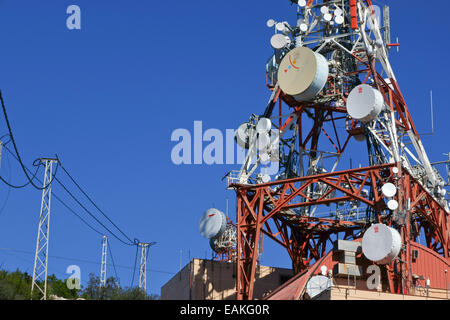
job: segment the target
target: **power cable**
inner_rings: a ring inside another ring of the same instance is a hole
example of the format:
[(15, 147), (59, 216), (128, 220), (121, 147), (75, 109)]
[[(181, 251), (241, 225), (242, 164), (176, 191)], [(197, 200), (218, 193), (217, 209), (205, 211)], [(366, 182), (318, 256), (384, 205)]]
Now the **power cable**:
[[(101, 263), (97, 261), (75, 258), (70, 257), (53, 255), (49, 255), (49, 259), (50, 258), (75, 262), (86, 263), (90, 264), (101, 265)], [(33, 255), (36, 253), (32, 252), (23, 250), (21, 250), (10, 248), (0, 248), (0, 252), (10, 251), (13, 252), (25, 254), (29, 255)], [(164, 271), (162, 270), (148, 269), (149, 271), (158, 273), (171, 274), (175, 274), (174, 272)], [(121, 265), (116, 265), (117, 268), (127, 269), (131, 270), (134, 267)], [(110, 266), (112, 265), (108, 264), (106, 264)]]
[[(17, 156), (17, 158), (21, 166), (22, 170), (25, 174), (30, 184), (35, 188), (39, 190), (43, 190), (47, 188), (49, 186), (40, 187), (34, 184), (32, 180), (28, 174), (24, 164), (20, 156), (12, 131), (9, 121), (1, 90), (0, 91), (0, 100), (5, 120), (6, 123), (8, 128), (9, 134), (11, 141), (13, 144), (15, 152)], [(50, 181), (49, 185), (52, 182)], [(56, 172), (55, 170), (55, 174), (56, 176)]]
[(77, 217), (87, 226), (92, 230), (98, 234), (101, 235), (103, 235), (104, 234), (93, 227), (84, 219), (79, 215), (71, 208), (64, 202), (53, 192), (52, 191), (52, 196), (56, 199), (64, 206), (73, 214)]
[[(5, 209), (9, 199), (12, 188), (10, 187), (8, 187), (8, 189), (6, 197), (1, 208), (0, 209), (0, 217), (3, 214), (4, 210)], [(11, 180), (12, 174), (11, 166), (9, 157), (7, 153), (6, 152), (7, 157), (9, 173), (9, 180)], [(0, 139), (1, 141), (1, 137)]]
[(119, 231), (124, 237), (128, 239), (130, 243), (136, 243), (130, 239), (111, 219), (107, 216), (91, 198), (81, 187), (70, 174), (62, 164), (60, 161), (60, 165), (62, 169), (67, 175), (70, 179), (77, 187), (86, 197), (102, 215)]
[[(72, 193), (64, 186), (60, 180), (56, 178), (56, 172), (53, 176), (52, 180), (49, 184), (55, 179), (63, 188), (81, 207), (105, 229), (118, 240), (127, 245), (134, 245), (134, 243), (127, 243), (121, 239), (117, 236), (90, 212)], [(68, 209), (72, 213), (76, 216), (85, 224), (91, 229), (102, 236), (104, 234), (93, 227), (85, 220), (72, 209), (64, 202), (52, 191), (52, 195)], [(18, 157), (8, 148), (4, 146), (7, 151), (18, 161)], [(42, 183), (41, 179), (35, 178), (38, 182)], [(25, 165), (25, 170), (30, 171)]]
[[(24, 188), (30, 184), (30, 181), (22, 185), (18, 186), (14, 185), (11, 183), (10, 183), (5, 179), (1, 176), (0, 177), (0, 181), (1, 181), (11, 188), (18, 189)], [(36, 177), (40, 167), (40, 164), (38, 164), (35, 172), (33, 175), (32, 179), (33, 181)], [(11, 139), (5, 143), (2, 143), (2, 147), (6, 148), (6, 146), (10, 141), (11, 143)], [(4, 137), (11, 135), (7, 134), (0, 138), (0, 142)], [(12, 177), (8, 178), (11, 179), (11, 178)]]
[(118, 240), (124, 244), (132, 246), (135, 243), (128, 243), (124, 241), (121, 239), (107, 227), (98, 219), (96, 218), (94, 214), (90, 211), (75, 197), (59, 179), (55, 176), (54, 178), (57, 183), (71, 196), (74, 201), (78, 203), (79, 206), (83, 208), (84, 212), (85, 211), (95, 220), (106, 230), (113, 236)]
[(112, 253), (111, 247), (110, 243), (108, 243), (108, 247), (109, 253), (111, 257), (112, 262), (115, 274), (116, 281), (120, 281), (119, 280), (117, 272), (116, 267)]
[[(57, 200), (73, 214), (77, 217), (87, 226), (92, 230), (97, 233), (101, 235), (103, 235), (103, 233), (102, 233), (93, 227), (84, 219), (79, 215), (70, 207), (60, 198), (57, 196), (55, 192), (52, 192), (52, 196)], [(17, 161), (17, 158), (15, 154), (8, 148), (5, 145), (4, 147)], [(43, 182), (38, 178), (36, 178), (37, 181), (41, 183)], [(26, 167), (25, 167), (28, 172), (31, 173), (31, 171)]]
[(139, 247), (140, 246), (136, 245), (136, 250), (135, 261), (133, 270), (133, 274), (131, 284), (131, 287), (130, 285), (131, 289), (133, 286), (135, 274), (137, 262), (138, 251)]

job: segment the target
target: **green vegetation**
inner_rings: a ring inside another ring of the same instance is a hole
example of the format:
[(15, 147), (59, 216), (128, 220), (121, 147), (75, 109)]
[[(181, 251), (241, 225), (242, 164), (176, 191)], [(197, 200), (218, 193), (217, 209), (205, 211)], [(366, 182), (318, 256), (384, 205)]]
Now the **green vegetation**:
[[(67, 299), (76, 299), (80, 298), (88, 300), (156, 300), (160, 297), (156, 295), (148, 295), (137, 287), (129, 288), (122, 288), (116, 279), (112, 277), (107, 279), (105, 287), (100, 287), (100, 278), (90, 273), (88, 283), (86, 288), (81, 287), (81, 290), (73, 289), (67, 289), (66, 280), (57, 279), (55, 275), (48, 276), (47, 286), (47, 294), (48, 298), (53, 295)], [(31, 300), (31, 290), (32, 276), (18, 270), (11, 272), (0, 269), (0, 300)], [(33, 299), (40, 299), (36, 289), (33, 293)]]

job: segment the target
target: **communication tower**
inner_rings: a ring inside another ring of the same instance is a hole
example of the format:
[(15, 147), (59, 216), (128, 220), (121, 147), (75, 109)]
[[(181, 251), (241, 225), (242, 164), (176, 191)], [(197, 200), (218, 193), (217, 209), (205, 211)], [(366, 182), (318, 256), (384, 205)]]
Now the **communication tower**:
[[(391, 42), (389, 8), (378, 10), (370, 0), (301, 0), (290, 1), (298, 13), (294, 24), (270, 19), (266, 25), (275, 30), (270, 42), (274, 52), (266, 64), (267, 85), (271, 93), (269, 101), (259, 116), (254, 115), (237, 129), (236, 140), (238, 145), (248, 150), (247, 156), (241, 170), (228, 187), (235, 190), (237, 197), (236, 245), (237, 279), (237, 299), (252, 299), (256, 268), (260, 254), (259, 242), (262, 235), (271, 239), (287, 251), (295, 274), (303, 273), (312, 275), (313, 267), (327, 256), (331, 245), (338, 239), (362, 242), (364, 255), (382, 268), (388, 292), (408, 294), (414, 282), (415, 248), (419, 248), (448, 266), (450, 243), (450, 219), (444, 179), (430, 162), (414, 123), (389, 60), (389, 51), (400, 44)], [(347, 169), (342, 161), (348, 151), (348, 145), (355, 142), (367, 155), (367, 164), (355, 169)], [(204, 233), (210, 240), (225, 230), (225, 221), (216, 218), (211, 233)], [(275, 174), (259, 174), (255, 169), (278, 161), (279, 169)], [(383, 230), (382, 244), (387, 245), (379, 252), (372, 241)], [(263, 149), (257, 147), (261, 140), (266, 141)], [(320, 288), (324, 279), (316, 278)], [(421, 240), (426, 243), (422, 248), (417, 242)], [(271, 127), (278, 131), (278, 135), (272, 134)], [(379, 18), (382, 10), (385, 19)]]

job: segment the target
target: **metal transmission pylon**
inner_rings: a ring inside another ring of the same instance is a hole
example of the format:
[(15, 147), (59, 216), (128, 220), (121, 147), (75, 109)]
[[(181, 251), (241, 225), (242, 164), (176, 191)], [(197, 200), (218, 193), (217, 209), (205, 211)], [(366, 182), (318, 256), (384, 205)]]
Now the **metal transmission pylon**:
[(47, 280), (48, 258), (48, 249), (50, 225), (51, 185), (53, 174), (53, 164), (59, 160), (56, 159), (44, 158), (40, 160), (45, 163), (45, 172), (43, 184), (42, 196), (38, 232), (36, 246), (31, 292), (31, 296), (33, 296), (33, 292), (35, 288), (38, 290), (42, 300), (46, 300), (47, 296)]
[(157, 243), (153, 242), (151, 243), (138, 243), (138, 245), (141, 249), (140, 265), (139, 272), (139, 288), (146, 292), (146, 276), (148, 252), (149, 247)]
[(106, 235), (104, 235), (102, 241), (102, 255), (101, 268), (100, 281), (100, 285), (101, 287), (105, 287), (106, 283), (106, 270), (107, 256), (107, 252), (108, 240)]

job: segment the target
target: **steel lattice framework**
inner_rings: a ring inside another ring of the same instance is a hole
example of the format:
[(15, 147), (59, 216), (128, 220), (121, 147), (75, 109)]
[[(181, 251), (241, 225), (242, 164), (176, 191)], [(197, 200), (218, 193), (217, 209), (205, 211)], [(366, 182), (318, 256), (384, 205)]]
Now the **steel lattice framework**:
[(57, 162), (57, 159), (40, 159), (45, 165), (45, 169), (42, 194), (40, 214), (36, 247), (33, 272), (31, 291), (31, 296), (33, 296), (33, 292), (35, 288), (37, 289), (42, 301), (47, 299), (47, 282), (48, 260), (48, 249), (50, 230), (50, 219), (51, 197), (51, 184), (52, 180), (53, 164)]
[(101, 264), (100, 281), (100, 285), (101, 287), (105, 287), (106, 285), (106, 277), (107, 261), (108, 239), (106, 235), (102, 237), (102, 257)]
[[(317, 19), (316, 11), (323, 5), (341, 6), (348, 23), (327, 33), (318, 27), (317, 37), (309, 41), (307, 36), (299, 37), (295, 28), (288, 28), (296, 39), (296, 46), (309, 46), (319, 53), (351, 66), (330, 76), (320, 97), (310, 102), (300, 102), (283, 92), (268, 70), (267, 84), (272, 94), (262, 117), (276, 119), (273, 123), (285, 137), (287, 131), (292, 134), (279, 143), (288, 149), (289, 161), (282, 166), (283, 173), (276, 182), (251, 184), (247, 179), (253, 172), (246, 172), (246, 166), (241, 169), (240, 179), (229, 186), (235, 189), (237, 197), (237, 242), (236, 246), (237, 274), (237, 299), (252, 299), (259, 248), (259, 240), (262, 234), (270, 238), (286, 250), (291, 259), (295, 274), (306, 271), (313, 263), (324, 257), (330, 244), (339, 237), (350, 240), (358, 239), (372, 223), (384, 223), (397, 229), (401, 234), (404, 246), (398, 260), (398, 272), (394, 273), (392, 264), (387, 266), (391, 292), (408, 293), (412, 281), (410, 243), (424, 235), (427, 247), (449, 260), (450, 240), (450, 218), (447, 203), (442, 193), (443, 180), (431, 165), (388, 59), (388, 48), (398, 45), (390, 43), (390, 35), (385, 34), (384, 40), (370, 0), (353, 0), (329, 1), (309, 0), (302, 12), (302, 21), (312, 18)], [(374, 122), (362, 123), (351, 118), (347, 113), (346, 104), (349, 93), (357, 84), (368, 84), (383, 94), (385, 109)], [(367, 143), (369, 167), (336, 171), (337, 164), (352, 137), (362, 137)], [(344, 203), (364, 206), (364, 216), (348, 215), (344, 217), (338, 214), (338, 208), (327, 217), (316, 215), (316, 207), (338, 206)], [(389, 209), (381, 189), (385, 183), (393, 183), (398, 191), (395, 197), (399, 207), (393, 211)], [(317, 171), (318, 163), (324, 159), (325, 154), (336, 158), (336, 164), (329, 170)], [(319, 148), (319, 141), (326, 141), (331, 150), (324, 151)], [(406, 144), (411, 144), (414, 149), (409, 151)], [(389, 26), (383, 27), (386, 34)], [(306, 125), (307, 120), (313, 124)]]
[(145, 292), (146, 292), (147, 284), (147, 265), (149, 249), (152, 246), (156, 244), (156, 242), (153, 242), (149, 243), (138, 243), (138, 247), (142, 248), (141, 249), (140, 261), (139, 274), (139, 288)]

